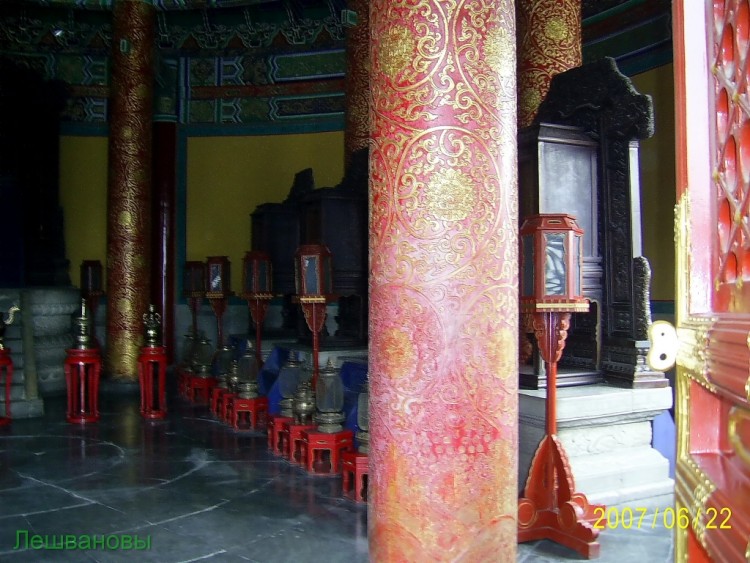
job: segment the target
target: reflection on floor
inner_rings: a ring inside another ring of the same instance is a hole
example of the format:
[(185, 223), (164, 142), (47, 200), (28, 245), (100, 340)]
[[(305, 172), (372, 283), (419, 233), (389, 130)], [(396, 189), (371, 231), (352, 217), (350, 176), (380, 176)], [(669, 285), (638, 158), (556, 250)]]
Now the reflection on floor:
[[(161, 563), (195, 561), (318, 562), (363, 562), (368, 560), (366, 507), (341, 498), (339, 478), (311, 477), (268, 453), (264, 435), (235, 433), (211, 418), (206, 407), (192, 407), (178, 400), (172, 400), (169, 421), (144, 423), (138, 412), (138, 398), (133, 396), (103, 397), (101, 422), (84, 426), (65, 423), (65, 398), (47, 399), (43, 419), (16, 420), (0, 434), (0, 561), (152, 561)], [(641, 529), (609, 530), (601, 534), (602, 562), (641, 561), (672, 561), (672, 534), (659, 522), (654, 529), (644, 524)], [(150, 538), (150, 550), (116, 549), (40, 551), (32, 538), (37, 535), (52, 540), (61, 534), (75, 538), (76, 544), (110, 536)], [(576, 560), (576, 553), (543, 540), (519, 546), (518, 562)], [(654, 505), (664, 509), (671, 501), (662, 499)], [(25, 530), (30, 541), (24, 550)]]

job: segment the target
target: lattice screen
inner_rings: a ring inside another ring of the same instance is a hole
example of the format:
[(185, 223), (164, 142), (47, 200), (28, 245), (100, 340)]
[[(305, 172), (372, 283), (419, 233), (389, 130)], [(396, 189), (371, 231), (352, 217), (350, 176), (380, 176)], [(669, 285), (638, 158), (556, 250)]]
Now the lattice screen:
[[(748, 83), (750, 40), (750, 7), (747, 0), (715, 0), (713, 4), (714, 24), (711, 30), (713, 46), (711, 53), (711, 69), (715, 79), (716, 126), (715, 130), (714, 181), (716, 187), (718, 222), (718, 263), (714, 283), (717, 292), (726, 296), (735, 295), (742, 290), (743, 283), (750, 280), (750, 225), (748, 221), (748, 208), (750, 204), (750, 100), (748, 96)], [(728, 298), (721, 298), (716, 305), (718, 309), (737, 308), (737, 299), (730, 305)]]

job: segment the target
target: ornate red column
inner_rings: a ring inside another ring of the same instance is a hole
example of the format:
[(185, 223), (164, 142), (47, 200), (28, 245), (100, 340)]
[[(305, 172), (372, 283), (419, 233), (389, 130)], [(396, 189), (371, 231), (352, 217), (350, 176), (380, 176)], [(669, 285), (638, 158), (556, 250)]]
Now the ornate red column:
[(372, 42), (372, 136), (370, 162), (370, 336), (371, 432), (369, 522), (370, 558), (375, 561), (515, 561), (517, 504), (517, 383), (518, 283), (515, 17), (513, 1), (392, 3), (387, 0), (373, 0), (370, 15)]
[(107, 308), (107, 349), (104, 371), (116, 378), (136, 382), (138, 375), (138, 356), (142, 338), (142, 315), (146, 311), (150, 294), (150, 249), (152, 114), (155, 9), (150, 0), (115, 0), (113, 8), (113, 45), (110, 112), (108, 209)]
[(516, 15), (517, 20), (518, 68), (518, 127), (522, 128), (531, 125), (537, 113), (539, 106), (546, 96), (552, 77), (564, 71), (582, 65), (581, 20), (581, 0), (518, 0)]
[(370, 44), (369, 21), (369, 0), (348, 0), (348, 9), (355, 12), (357, 16), (357, 22), (355, 26), (347, 29), (346, 42), (347, 64), (346, 92), (345, 127), (344, 137), (345, 151), (345, 165), (349, 163), (351, 154), (356, 151), (368, 147), (370, 134), (369, 111), (370, 83), (370, 67), (369, 52)]

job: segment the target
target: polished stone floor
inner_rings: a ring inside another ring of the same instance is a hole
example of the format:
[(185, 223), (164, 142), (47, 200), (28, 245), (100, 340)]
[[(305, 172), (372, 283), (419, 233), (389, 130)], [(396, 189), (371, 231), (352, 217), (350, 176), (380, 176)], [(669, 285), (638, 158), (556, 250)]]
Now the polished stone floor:
[[(286, 562), (363, 562), (368, 560), (366, 509), (340, 497), (340, 478), (311, 477), (268, 453), (264, 436), (231, 431), (211, 418), (205, 407), (194, 407), (173, 399), (167, 422), (143, 422), (139, 416), (137, 396), (104, 396), (101, 402), (101, 422), (91, 425), (71, 425), (64, 421), (65, 398), (46, 399), (44, 418), (14, 421), (10, 427), (0, 429), (0, 561), (152, 561), (162, 563), (196, 561), (281, 563)], [(601, 536), (601, 563), (636, 561), (647, 563), (673, 560), (671, 533), (658, 522), (654, 529), (644, 524), (641, 529), (607, 530)], [(149, 537), (151, 549), (40, 550), (38, 542), (52, 542), (61, 535), (72, 537), (77, 544), (104, 538), (111, 547), (136, 535), (138, 542)], [(581, 559), (573, 552), (544, 540), (519, 546), (517, 562), (549, 562)], [(664, 509), (671, 499), (653, 499), (652, 505)], [(506, 561), (499, 553), (497, 562)]]

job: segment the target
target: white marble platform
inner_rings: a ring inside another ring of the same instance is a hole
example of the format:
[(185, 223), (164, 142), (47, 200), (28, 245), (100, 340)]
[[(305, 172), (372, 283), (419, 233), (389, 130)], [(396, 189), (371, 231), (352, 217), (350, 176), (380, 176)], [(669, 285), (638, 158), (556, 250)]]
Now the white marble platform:
[[(591, 502), (607, 504), (619, 504), (672, 493), (675, 482), (669, 477), (669, 462), (663, 455), (651, 446), (652, 435), (651, 420), (672, 405), (672, 388), (638, 389), (627, 389), (601, 384), (596, 385), (558, 389), (557, 414), (558, 436), (564, 447), (572, 469), (577, 491), (586, 494)], [(545, 429), (545, 390), (520, 390), (519, 395), (519, 493), (525, 485), (532, 458)]]

